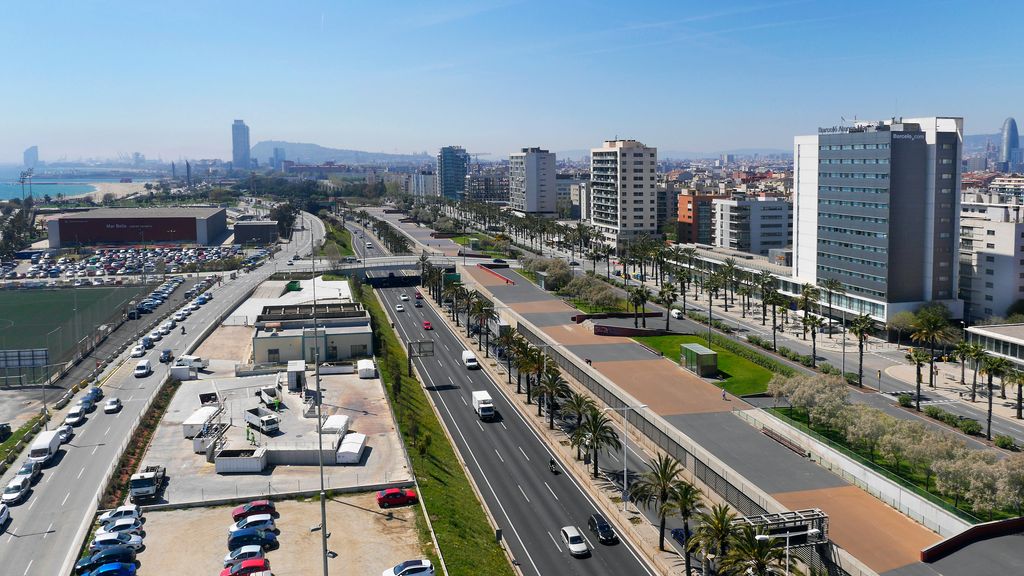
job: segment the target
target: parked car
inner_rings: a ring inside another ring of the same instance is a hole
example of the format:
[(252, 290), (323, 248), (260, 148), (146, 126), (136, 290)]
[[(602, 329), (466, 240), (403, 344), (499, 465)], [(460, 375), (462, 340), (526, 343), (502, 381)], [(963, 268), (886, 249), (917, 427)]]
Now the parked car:
[(97, 552), (78, 561), (75, 566), (75, 573), (79, 575), (85, 574), (101, 566), (112, 563), (134, 563), (136, 554), (131, 548), (122, 546), (115, 546)]
[(8, 506), (5, 504), (0, 504), (0, 528), (3, 528), (6, 523), (10, 518), (10, 512)]
[(143, 538), (137, 535), (122, 533), (111, 533), (100, 536), (96, 536), (91, 542), (89, 547), (91, 551), (98, 551), (120, 546), (127, 547), (137, 552), (137, 551), (143, 547)]
[(247, 528), (253, 528), (266, 531), (276, 531), (273, 517), (269, 514), (255, 514), (241, 519), (237, 521), (229, 527), (229, 533), (234, 533)]
[(586, 541), (583, 537), (578, 528), (574, 526), (566, 526), (561, 528), (560, 532), (563, 542), (571, 555), (575, 557), (582, 557), (590, 554), (590, 550)]
[(417, 503), (418, 499), (416, 492), (410, 489), (389, 488), (378, 492), (376, 498), (378, 505), (382, 508), (388, 508), (392, 506), (398, 506)]
[(149, 360), (140, 360), (136, 366), (133, 372), (133, 374), (136, 378), (145, 377), (149, 375), (152, 371), (151, 364)]
[(171, 349), (165, 349), (160, 352), (159, 361), (161, 363), (167, 363), (173, 360), (173, 353)]
[(265, 550), (277, 548), (278, 544), (277, 538), (274, 533), (253, 528), (248, 528), (229, 534), (227, 542), (227, 546), (230, 551), (240, 547), (250, 545), (257, 545)]
[(64, 425), (77, 426), (85, 422), (85, 411), (81, 405), (76, 405), (70, 409), (64, 421)]
[(21, 502), (27, 495), (30, 489), (31, 483), (29, 478), (22, 476), (16, 476), (10, 480), (0, 497), (0, 503), (11, 505)]
[(5, 423), (0, 423), (0, 443), (10, 437), (12, 433), (10, 423), (3, 422)]
[(232, 514), (232, 520), (237, 521), (247, 517), (258, 514), (269, 514), (275, 518), (277, 514), (275, 504), (268, 500), (255, 500), (233, 509)]
[(229, 568), (246, 560), (255, 559), (264, 557), (264, 550), (258, 545), (246, 545), (229, 552), (224, 559), (224, 567)]
[(102, 565), (90, 572), (85, 573), (85, 576), (135, 576), (137, 572), (136, 564), (132, 563), (107, 563)]
[(268, 559), (262, 557), (245, 560), (230, 567), (225, 567), (220, 574), (223, 576), (236, 576), (251, 575), (270, 570), (270, 563)]
[(426, 559), (421, 559), (417, 560), (411, 560), (405, 561), (393, 567), (383, 571), (382, 576), (434, 576), (435, 572), (431, 562)]
[(110, 414), (118, 412), (122, 407), (121, 401), (117, 398), (111, 398), (106, 401), (104, 408), (104, 413)]
[(591, 532), (595, 534), (599, 542), (606, 544), (611, 544), (617, 542), (617, 536), (611, 526), (603, 516), (599, 512), (591, 515), (588, 521), (588, 527)]
[(57, 428), (58, 433), (60, 437), (62, 444), (68, 443), (74, 436), (74, 430), (72, 426), (67, 424), (63, 424)]
[(136, 534), (143, 537), (143, 528), (141, 518), (124, 517), (113, 520), (105, 524), (95, 533), (98, 538), (100, 535), (117, 533)]
[(103, 514), (99, 517), (100, 524), (105, 524), (109, 522), (123, 518), (141, 518), (141, 509), (136, 505), (130, 504), (128, 505), (124, 505)]
[(29, 479), (30, 483), (34, 483), (41, 475), (41, 463), (37, 461), (25, 461), (14, 477), (16, 478), (21, 477), (25, 477)]

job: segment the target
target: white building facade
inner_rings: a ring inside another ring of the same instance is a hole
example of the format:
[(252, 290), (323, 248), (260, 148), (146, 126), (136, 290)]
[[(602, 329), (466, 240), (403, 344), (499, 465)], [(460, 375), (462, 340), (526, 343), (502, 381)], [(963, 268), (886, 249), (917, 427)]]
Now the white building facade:
[(510, 154), (508, 178), (509, 186), (509, 204), (512, 210), (522, 215), (529, 214), (553, 218), (557, 213), (556, 204), (557, 200), (555, 154), (539, 148), (524, 148), (519, 152)]
[(620, 248), (645, 235), (655, 237), (658, 233), (657, 190), (657, 149), (633, 140), (605, 140), (603, 147), (591, 149), (591, 166), (590, 207), (589, 211), (590, 221), (606, 245)]
[(712, 201), (713, 213), (714, 241), (716, 246), (761, 255), (768, 255), (770, 249), (783, 248), (790, 245), (792, 236), (792, 215), (791, 204), (783, 198), (773, 197), (746, 197), (741, 195), (728, 199), (716, 199)]
[(1019, 196), (995, 193), (965, 192), (961, 203), (960, 266), (960, 297), (964, 300), (966, 321), (972, 323), (994, 316), (1007, 316), (1009, 307), (1024, 296), (1024, 202)]

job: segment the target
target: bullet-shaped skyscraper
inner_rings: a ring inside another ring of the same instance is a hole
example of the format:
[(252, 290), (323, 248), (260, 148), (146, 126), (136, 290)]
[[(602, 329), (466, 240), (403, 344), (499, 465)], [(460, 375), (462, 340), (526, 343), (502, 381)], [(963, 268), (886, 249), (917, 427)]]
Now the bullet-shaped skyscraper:
[(232, 144), (233, 150), (232, 163), (234, 170), (247, 170), (251, 169), (250, 150), (249, 129), (243, 120), (235, 120), (232, 126)]

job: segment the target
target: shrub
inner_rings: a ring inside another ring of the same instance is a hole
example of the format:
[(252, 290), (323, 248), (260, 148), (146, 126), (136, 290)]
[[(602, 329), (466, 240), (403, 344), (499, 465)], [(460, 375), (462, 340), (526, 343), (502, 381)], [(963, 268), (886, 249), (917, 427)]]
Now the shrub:
[(942, 420), (942, 416), (945, 412), (939, 408), (935, 406), (926, 406), (924, 410), (925, 415), (931, 418), (935, 419)]
[(856, 386), (860, 384), (859, 374), (851, 372), (846, 372), (843, 376), (848, 384)]
[(898, 397), (898, 402), (900, 406), (905, 407), (909, 407), (913, 406), (913, 397), (908, 394), (900, 394)]
[(717, 334), (712, 335), (711, 343), (736, 355), (752, 362), (771, 371), (788, 377), (795, 375), (795, 371), (791, 368), (780, 363), (775, 360), (760, 353), (738, 342)]
[(822, 363), (818, 365), (818, 369), (821, 373), (832, 375), (832, 374), (839, 375), (839, 370), (828, 363)]
[(814, 367), (814, 358), (809, 355), (799, 355), (799, 362), (806, 367)]
[(996, 435), (994, 439), (995, 446), (999, 448), (1010, 450), (1016, 449), (1016, 445), (1013, 437), (1008, 435)]
[(975, 419), (965, 418), (960, 420), (957, 426), (963, 433), (970, 435), (979, 435), (982, 430), (982, 426)]

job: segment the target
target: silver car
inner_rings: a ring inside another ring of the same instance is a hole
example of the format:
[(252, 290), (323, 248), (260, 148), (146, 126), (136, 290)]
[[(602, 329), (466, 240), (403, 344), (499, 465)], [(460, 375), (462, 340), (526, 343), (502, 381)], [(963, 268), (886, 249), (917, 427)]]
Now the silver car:
[(564, 526), (560, 531), (562, 539), (572, 556), (579, 557), (590, 555), (590, 549), (585, 538), (577, 527), (573, 526)]

